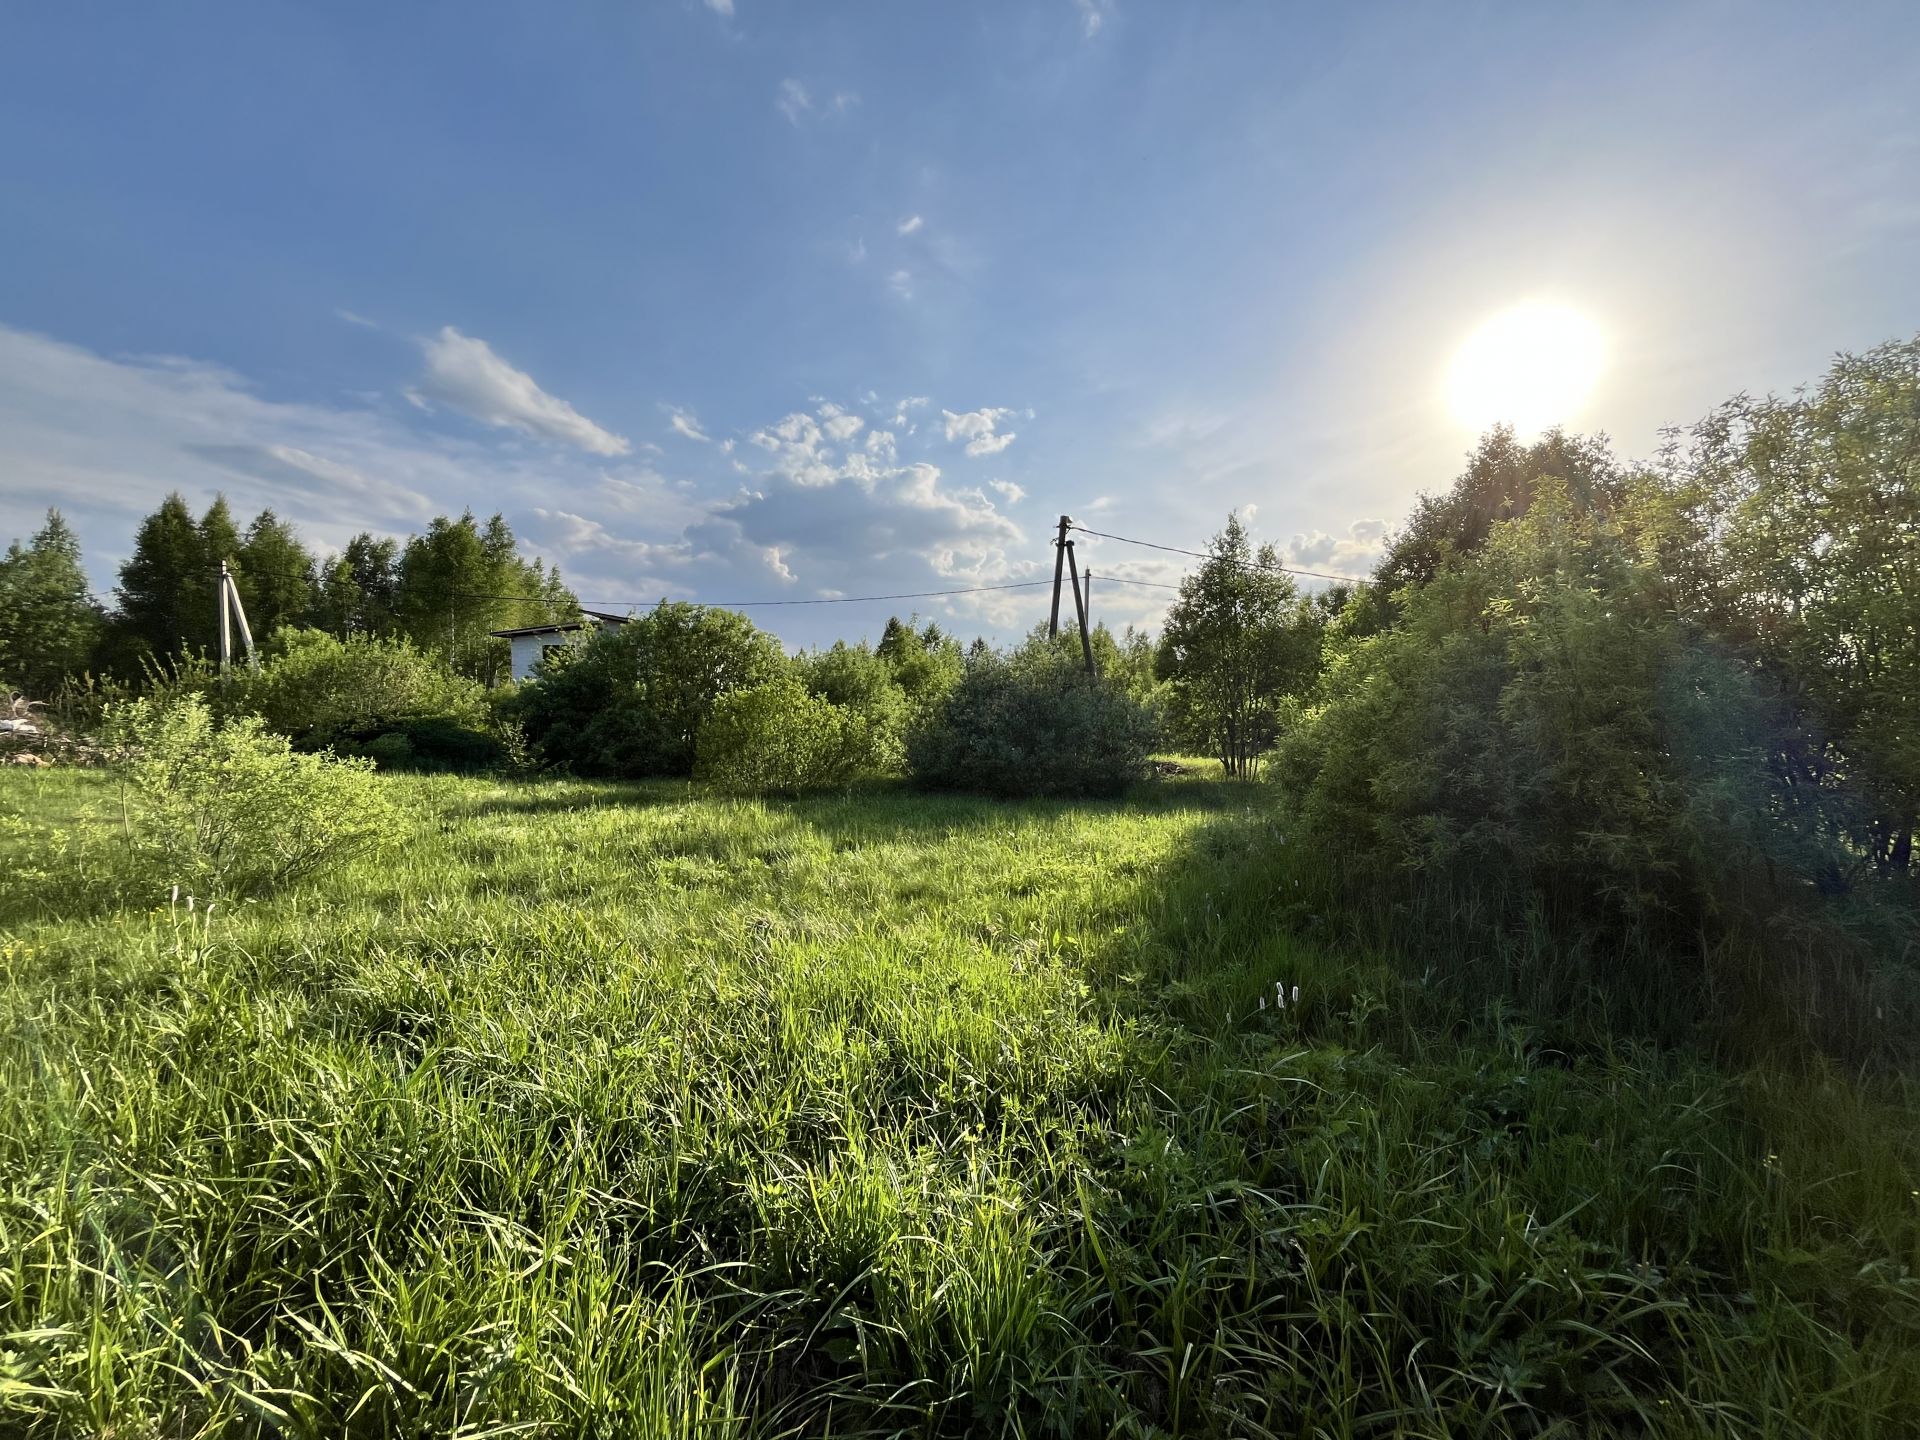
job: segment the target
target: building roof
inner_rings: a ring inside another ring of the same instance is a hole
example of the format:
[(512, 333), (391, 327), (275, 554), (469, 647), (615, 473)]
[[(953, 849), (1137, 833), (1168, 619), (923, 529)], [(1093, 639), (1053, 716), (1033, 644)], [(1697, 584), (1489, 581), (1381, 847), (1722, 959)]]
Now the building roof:
[(526, 636), (568, 633), (585, 628), (588, 618), (603, 625), (624, 625), (631, 617), (624, 614), (582, 609), (583, 620), (495, 630), (488, 633), (493, 637), (509, 639)]

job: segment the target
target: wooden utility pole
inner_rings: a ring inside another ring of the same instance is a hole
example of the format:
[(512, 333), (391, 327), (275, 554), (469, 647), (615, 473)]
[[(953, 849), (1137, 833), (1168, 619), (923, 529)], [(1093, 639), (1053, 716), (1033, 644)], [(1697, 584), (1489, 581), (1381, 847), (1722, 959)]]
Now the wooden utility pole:
[(1072, 541), (1065, 541), (1066, 560), (1070, 573), (1086, 670), (1089, 675), (1094, 674), (1095, 669), (1088, 625), (1087, 607), (1082, 595), (1078, 570)]
[(216, 596), (218, 636), (219, 670), (223, 677), (228, 673), (231, 659), (231, 631), (229, 589), (232, 579), (228, 563), (223, 560), (219, 566)]
[(1050, 638), (1057, 636), (1060, 605), (1060, 593), (1063, 576), (1063, 570), (1070, 541), (1067, 536), (1071, 525), (1071, 517), (1064, 514), (1059, 517), (1056, 545), (1056, 562), (1048, 633)]
[(233, 617), (238, 626), (250, 668), (257, 672), (259, 668), (259, 664), (249, 624), (237, 588), (237, 582), (229, 573), (227, 586)]
[(232, 656), (232, 625), (237, 623), (250, 667), (258, 671), (258, 661), (251, 632), (229, 563), (223, 560), (220, 564), (217, 585), (218, 634), (220, 674), (226, 675), (230, 668)]

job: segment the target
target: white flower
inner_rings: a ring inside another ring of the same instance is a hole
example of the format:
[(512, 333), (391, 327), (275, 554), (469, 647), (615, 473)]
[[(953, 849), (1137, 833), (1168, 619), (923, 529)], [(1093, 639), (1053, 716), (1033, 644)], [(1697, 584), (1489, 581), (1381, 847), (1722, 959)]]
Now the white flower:
[(1292, 1001), (1296, 1006), (1300, 1003), (1301, 992), (1300, 988), (1297, 984), (1292, 987)]

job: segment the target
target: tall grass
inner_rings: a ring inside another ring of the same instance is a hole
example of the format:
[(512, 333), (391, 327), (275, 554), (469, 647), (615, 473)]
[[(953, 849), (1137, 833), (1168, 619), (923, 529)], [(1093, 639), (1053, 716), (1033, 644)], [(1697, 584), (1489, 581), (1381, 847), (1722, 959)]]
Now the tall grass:
[[(1313, 910), (1313, 865), (1247, 790), (1171, 784), (1126, 804), (1001, 803), (876, 791), (778, 804), (706, 799), (685, 788), (392, 780), (419, 818), (399, 853), (255, 904), (94, 906), (43, 888), (0, 898), (0, 1428), (32, 1435), (1418, 1434), (1910, 1435), (1920, 1405), (1920, 1137), (1910, 1085), (1816, 1071), (1723, 1072), (1695, 1051), (1622, 1038), (1599, 1013), (1574, 1026), (1462, 995), (1344, 939), (1341, 919)], [(67, 821), (95, 798), (89, 775), (7, 776), (0, 806)]]

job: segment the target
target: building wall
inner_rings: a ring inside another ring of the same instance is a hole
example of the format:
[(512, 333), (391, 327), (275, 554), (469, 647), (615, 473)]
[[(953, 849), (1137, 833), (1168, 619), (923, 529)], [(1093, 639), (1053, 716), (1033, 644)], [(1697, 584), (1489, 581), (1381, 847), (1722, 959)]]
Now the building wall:
[(534, 668), (549, 646), (566, 643), (568, 637), (563, 634), (543, 634), (511, 637), (511, 674), (516, 682), (523, 682), (531, 676)]
[[(510, 640), (512, 678), (516, 683), (523, 682), (531, 677), (535, 667), (548, 649), (558, 645), (577, 642), (591, 632), (583, 628), (577, 631), (514, 636)], [(610, 628), (615, 623), (593, 617), (589, 623), (601, 629)]]

